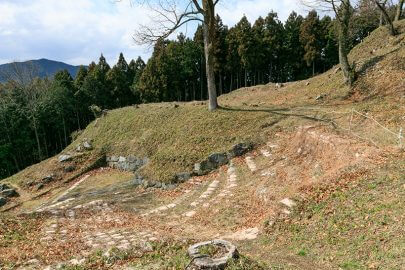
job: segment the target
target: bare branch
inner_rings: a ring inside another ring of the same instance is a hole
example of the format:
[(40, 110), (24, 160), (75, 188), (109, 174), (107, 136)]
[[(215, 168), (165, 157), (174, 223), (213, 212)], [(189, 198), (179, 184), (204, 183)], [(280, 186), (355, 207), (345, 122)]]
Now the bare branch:
[(203, 14), (204, 12), (204, 11), (201, 7), (197, 0), (192, 0), (193, 3), (196, 8), (199, 12)]
[(167, 38), (178, 29), (187, 23), (193, 21), (198, 21), (203, 23), (204, 21), (201, 17), (203, 11), (197, 1), (191, 0), (187, 1), (186, 4), (178, 4), (178, 1), (174, 0), (158, 0), (154, 1), (143, 1), (142, 5), (146, 6), (152, 13), (149, 17), (151, 22), (146, 25), (140, 25), (139, 30), (135, 32), (134, 41), (138, 44), (152, 44), (158, 41), (158, 40)]
[(396, 35), (396, 31), (394, 27), (391, 19), (388, 14), (386, 10), (385, 5), (387, 1), (385, 0), (385, 1), (381, 3), (377, 0), (375, 0), (375, 2), (378, 8), (380, 9), (381, 13), (385, 19), (386, 23), (391, 35), (393, 36)]
[[(215, 41), (215, 6), (220, 0), (202, 0), (201, 3), (197, 0), (189, 0), (185, 1), (175, 0), (143, 0), (143, 4), (148, 6), (151, 11), (157, 16), (150, 17), (153, 24), (149, 25), (141, 25), (134, 38), (135, 42), (139, 44), (147, 44), (151, 45), (159, 41), (167, 38), (178, 29), (189, 22), (194, 21), (199, 21), (203, 23), (204, 27), (204, 52), (206, 63), (207, 84), (209, 100), (209, 111), (215, 110), (218, 107), (214, 68), (214, 54), (213, 45)], [(180, 8), (176, 5), (177, 1), (181, 2)]]

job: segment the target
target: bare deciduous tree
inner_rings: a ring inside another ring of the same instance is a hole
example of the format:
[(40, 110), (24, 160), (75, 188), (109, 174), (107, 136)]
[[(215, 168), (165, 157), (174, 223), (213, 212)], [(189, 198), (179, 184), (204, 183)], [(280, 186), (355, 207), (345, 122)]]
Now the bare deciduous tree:
[(397, 8), (395, 17), (394, 21), (397, 21), (401, 19), (402, 11), (404, 3), (404, 0), (399, 0)]
[[(379, 22), (379, 26), (383, 26), (384, 24), (384, 15), (382, 11), (381, 10), (380, 8), (380, 15)], [(385, 6), (388, 0), (383, 0), (385, 1), (381, 1), (379, 2), (381, 6), (385, 8)], [(376, 3), (376, 1), (373, 2)]]
[(27, 118), (29, 120), (34, 132), (37, 144), (37, 148), (39, 160), (42, 160), (43, 156), (39, 136), (38, 117), (41, 104), (40, 101), (46, 92), (40, 82), (36, 81), (39, 76), (39, 68), (32, 62), (30, 62), (23, 64), (14, 61), (11, 65), (10, 69), (1, 72), (1, 77), (10, 83), (16, 91), (21, 91), (21, 96), (24, 100), (24, 104), (27, 106), (21, 111)]
[(141, 1), (137, 0), (139, 4), (147, 5), (154, 14), (151, 18), (151, 25), (141, 25), (139, 30), (136, 33), (135, 39), (138, 44), (152, 44), (160, 40), (168, 37), (178, 29), (184, 25), (192, 21), (198, 21), (202, 23), (204, 32), (204, 51), (206, 62), (206, 70), (209, 100), (209, 111), (217, 109), (217, 96), (214, 71), (214, 53), (215, 25), (216, 21), (215, 16), (215, 8), (220, 0), (189, 0), (185, 1), (173, 0), (147, 0)]
[(350, 86), (352, 85), (355, 79), (355, 71), (353, 66), (349, 64), (348, 56), (349, 50), (349, 29), (351, 18), (353, 14), (353, 9), (351, 5), (350, 0), (301, 0), (305, 5), (319, 10), (328, 12), (332, 11), (335, 13), (338, 29), (338, 38), (339, 60), (342, 71), (344, 75), (345, 82)]
[(383, 17), (392, 36), (396, 35), (396, 32), (391, 19), (387, 12), (386, 7), (386, 0), (383, 1), (375, 0), (375, 2), (377, 6), (380, 10), (381, 14)]

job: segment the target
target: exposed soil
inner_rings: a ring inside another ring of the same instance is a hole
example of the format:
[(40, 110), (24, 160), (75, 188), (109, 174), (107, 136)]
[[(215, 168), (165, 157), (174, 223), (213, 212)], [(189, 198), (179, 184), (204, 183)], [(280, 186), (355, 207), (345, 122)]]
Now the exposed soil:
[[(60, 203), (53, 200), (40, 208), (41, 218), (34, 223), (37, 229), (24, 231), (24, 240), (15, 245), (10, 242), (2, 245), (0, 256), (5, 262), (14, 262), (21, 265), (33, 259), (39, 259), (39, 265), (55, 265), (61, 262), (68, 262), (73, 258), (84, 259), (98, 249), (108, 251), (112, 246), (125, 251), (149, 243), (173, 240), (191, 242), (222, 238), (241, 243), (258, 239), (273, 224), (286, 219), (295, 211), (297, 205), (307, 200), (319, 187), (355, 181), (386, 161), (389, 155), (387, 151), (332, 132), (324, 127), (304, 126), (291, 133), (275, 133), (267, 145), (243, 157), (234, 159), (231, 165), (222, 167), (218, 171), (203, 177), (196, 177), (172, 190), (133, 188), (120, 184), (101, 185), (88, 189), (88, 183), (115, 173), (111, 169), (94, 171), (81, 184), (69, 191)], [(33, 215), (25, 215), (22, 219), (31, 223)], [(221, 249), (210, 249), (214, 255), (221, 253)], [(14, 252), (17, 246), (26, 253), (22, 254)], [(329, 192), (323, 192), (321, 200), (325, 198)], [(248, 255), (255, 257), (254, 252)], [(26, 249), (27, 243), (31, 248)]]

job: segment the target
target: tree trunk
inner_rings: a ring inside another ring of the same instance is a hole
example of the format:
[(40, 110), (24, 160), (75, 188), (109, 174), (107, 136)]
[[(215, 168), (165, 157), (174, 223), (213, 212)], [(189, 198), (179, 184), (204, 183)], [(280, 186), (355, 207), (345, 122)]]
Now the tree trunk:
[(221, 96), (223, 93), (223, 80), (221, 72), (219, 75), (219, 92)]
[(231, 72), (230, 79), (230, 83), (229, 92), (232, 92), (233, 88), (233, 72)]
[(61, 135), (59, 130), (58, 133), (58, 134), (60, 146), (60, 151), (64, 150), (63, 149), (63, 148), (62, 144), (63, 146), (62, 141)]
[(344, 0), (343, 3), (342, 17), (339, 21), (339, 36), (338, 40), (339, 50), (339, 61), (344, 75), (345, 81), (350, 87), (354, 83), (354, 78), (353, 71), (349, 63), (348, 58), (348, 45), (349, 29), (349, 25), (351, 13), (350, 8), (350, 4), (349, 0)]
[(33, 126), (36, 139), (37, 145), (37, 149), (38, 153), (39, 161), (42, 161), (42, 154), (41, 150), (39, 137), (36, 123), (36, 121), (34, 118), (33, 122)]
[(402, 12), (404, 1), (405, 0), (399, 0), (399, 2), (397, 8), (395, 17), (394, 21), (399, 21), (401, 18)]
[(391, 19), (387, 13), (385, 9), (385, 4), (381, 5), (378, 0), (375, 0), (376, 5), (377, 5), (381, 12), (381, 13), (385, 20), (390, 33), (392, 36), (396, 35), (396, 32)]
[(41, 130), (43, 130), (43, 134), (44, 134), (43, 138), (45, 149), (46, 158), (47, 157), (49, 157), (48, 147), (47, 140), (47, 135), (44, 129)]
[(203, 27), (204, 31), (204, 49), (206, 61), (206, 66), (207, 82), (209, 102), (209, 111), (212, 111), (218, 108), (214, 69), (214, 50), (213, 52), (214, 47), (215, 23), (216, 23), (215, 18), (215, 8), (213, 2), (208, 0), (204, 0), (202, 1), (204, 12), (205, 12), (204, 17), (204, 23)]
[(193, 101), (197, 100), (196, 99), (196, 93), (194, 80), (192, 84), (193, 88)]
[(187, 83), (188, 82), (185, 82), (184, 87), (184, 94), (185, 100), (183, 101), (187, 102), (188, 100), (188, 93), (187, 88), (188, 90)]
[(312, 64), (312, 72), (313, 70), (312, 76), (316, 75), (315, 74), (315, 59)]
[[(380, 10), (379, 26), (383, 26), (384, 24), (384, 16), (382, 11)], [(387, 0), (383, 0), (385, 1), (381, 4), (384, 9), (385, 7), (385, 3), (386, 5)]]
[(81, 130), (80, 120), (79, 115), (77, 108), (76, 107), (76, 112), (75, 110), (77, 120), (78, 128), (78, 130)]
[(383, 26), (384, 24), (384, 19), (383, 14), (380, 10), (379, 24), (379, 26)]
[(272, 64), (272, 60), (270, 63), (269, 78), (269, 82), (272, 82), (272, 69), (273, 65)]
[[(7, 138), (10, 145), (13, 145), (9, 132), (9, 129), (8, 129), (6, 121), (3, 118), (3, 121), (6, 131)], [(20, 167), (17, 159), (14, 153), (10, 153), (10, 154), (12, 157), (15, 164), (17, 170), (20, 171)]]
[(200, 59), (200, 81), (199, 79), (200, 85), (200, 100), (203, 100), (202, 96), (203, 94), (203, 79), (204, 81), (203, 74), (203, 57), (201, 54)]
[(66, 147), (68, 143), (67, 136), (66, 126), (64, 116), (62, 115), (63, 128), (64, 132), (65, 147)]

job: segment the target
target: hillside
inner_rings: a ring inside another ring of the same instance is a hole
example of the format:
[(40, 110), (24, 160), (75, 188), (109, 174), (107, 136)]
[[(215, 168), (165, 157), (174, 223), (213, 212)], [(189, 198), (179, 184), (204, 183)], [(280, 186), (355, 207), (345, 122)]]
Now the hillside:
[[(241, 89), (219, 97), (220, 109), (210, 114), (204, 102), (148, 104), (113, 110), (90, 124), (62, 154), (30, 167), (4, 181), (16, 189), (20, 196), (9, 200), (1, 209), (0, 228), (0, 265), (11, 268), (25, 265), (34, 269), (66, 262), (68, 269), (183, 269), (190, 261), (185, 252), (189, 244), (216, 238), (228, 239), (237, 245), (242, 257), (230, 263), (227, 269), (398, 269), (405, 264), (403, 256), (405, 249), (403, 209), (405, 157), (400, 129), (405, 128), (405, 20), (396, 25), (400, 34), (391, 38), (385, 28), (379, 28), (351, 51), (350, 60), (355, 62), (359, 77), (351, 91), (343, 82), (343, 77), (338, 67), (308, 80), (283, 84), (271, 84)], [(239, 144), (253, 145), (254, 149), (223, 164), (203, 175), (193, 175), (190, 180), (179, 177), (192, 174), (195, 163), (208, 164), (207, 159), (213, 153), (226, 153)], [(135, 172), (122, 170), (132, 165), (139, 169)], [(63, 154), (68, 161), (60, 162)]]
[(0, 82), (6, 81), (14, 73), (14, 69), (13, 65), (16, 65), (18, 70), (25, 70), (34, 69), (34, 74), (40, 77), (40, 78), (51, 77), (59, 71), (66, 70), (70, 73), (72, 77), (75, 77), (80, 66), (75, 66), (67, 64), (62, 62), (45, 59), (39, 59), (37, 60), (31, 60), (23, 62), (8, 63), (0, 65)]

